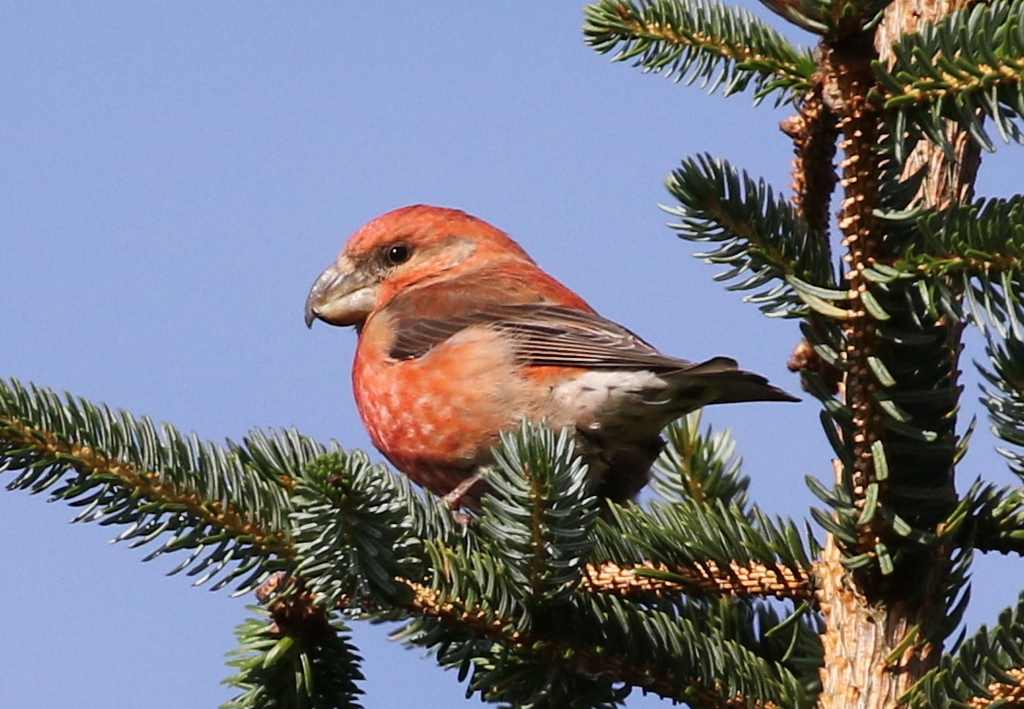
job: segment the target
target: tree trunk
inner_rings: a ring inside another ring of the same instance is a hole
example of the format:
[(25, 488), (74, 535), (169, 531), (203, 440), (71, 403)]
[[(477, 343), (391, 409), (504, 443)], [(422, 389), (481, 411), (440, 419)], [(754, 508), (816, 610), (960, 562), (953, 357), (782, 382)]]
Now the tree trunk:
[[(819, 574), (819, 598), (827, 625), (823, 640), (825, 655), (820, 706), (829, 709), (882, 709), (896, 706), (898, 699), (926, 672), (936, 665), (942, 653), (942, 633), (930, 634), (945, 622), (950, 549), (939, 547), (924, 565), (916, 564), (910, 575), (897, 569), (891, 576), (851, 571), (842, 566), (843, 552), (834, 536), (828, 535)], [(980, 158), (979, 149), (963, 131), (950, 132), (956, 158), (950, 162), (939, 147), (922, 141), (909, 157), (904, 174), (909, 175), (926, 165), (918, 200), (924, 207), (941, 207), (970, 199)], [(891, 60), (891, 44), (905, 33), (916, 32), (922, 23), (933, 21), (966, 4), (963, 0), (898, 0), (889, 6), (875, 36), (875, 48), (881, 61)], [(960, 326), (940, 320), (934, 326), (945, 330), (945, 354), (954, 390), (960, 344)], [(859, 463), (852, 475), (855, 494), (872, 480), (869, 452), (865, 466)], [(855, 169), (863, 155), (852, 159), (848, 150), (843, 171), (848, 200), (864, 199), (851, 192), (849, 163)], [(847, 385), (864, 387), (867, 380), (857, 381), (856, 358), (865, 354), (853, 352)], [(852, 263), (848, 277), (851, 293), (857, 286), (856, 263)], [(854, 449), (860, 453), (871, 444), (871, 431), (866, 429), (867, 436)], [(884, 259), (883, 251), (862, 255), (869, 263), (872, 258)], [(860, 346), (865, 334), (859, 332), (850, 341)], [(848, 398), (858, 416), (856, 393)], [(951, 458), (947, 482), (952, 489), (953, 475)], [(853, 254), (857, 246), (855, 237), (853, 244), (844, 242)], [(840, 219), (849, 215), (851, 210), (845, 206)], [(844, 475), (837, 464), (837, 482)], [(858, 330), (856, 322), (847, 333)], [(855, 311), (857, 299), (850, 298)]]

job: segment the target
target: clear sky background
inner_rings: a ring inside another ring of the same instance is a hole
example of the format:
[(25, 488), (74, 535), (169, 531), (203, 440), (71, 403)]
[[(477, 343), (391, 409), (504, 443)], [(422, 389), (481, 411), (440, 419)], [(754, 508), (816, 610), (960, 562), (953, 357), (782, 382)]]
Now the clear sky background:
[[(319, 324), (311, 333), (302, 324), (302, 308), (309, 286), (353, 231), (385, 210), (420, 202), (461, 208), (507, 230), (546, 268), (607, 316), (636, 331), (667, 353), (693, 359), (727, 354), (793, 392), (800, 386), (784, 365), (799, 336), (795, 321), (771, 321), (711, 280), (716, 270), (691, 257), (696, 249), (674, 237), (657, 205), (671, 202), (662, 181), (683, 157), (708, 150), (787, 190), (791, 145), (776, 126), (787, 111), (751, 107), (750, 95), (724, 100), (609, 61), (584, 45), (577, 2), (292, 2), (8, 0), (0, 8), (0, 373), (167, 421), (212, 440), (239, 439), (252, 427), (288, 427), (351, 447), (370, 448), (351, 399), (349, 376), (355, 333)], [(117, 531), (67, 522), (74, 510), (20, 493), (0, 493), (0, 707), (145, 709), (217, 706), (234, 694), (219, 684), (247, 600), (190, 587), (189, 578), (164, 576), (177, 559), (140, 564), (144, 551), (106, 543)], [(830, 454), (818, 424), (816, 402), (751, 404), (708, 409), (706, 420), (735, 431), (757, 501), (770, 512), (802, 517), (814, 501), (802, 482), (806, 473), (831, 478)], [(386, 639), (388, 627), (356, 625), (355, 638), (366, 659), (366, 707), (461, 707), (465, 688), (429, 660)], [(1024, 584), (1020, 561), (998, 558), (979, 564), (970, 624), (992, 620)], [(978, 194), (1003, 195), (1024, 191), (1015, 147), (984, 160)], [(1013, 481), (992, 449), (983, 413), (975, 448), (961, 467), (961, 489), (978, 474), (1008, 484)], [(971, 360), (977, 346), (964, 357), (967, 414), (978, 413)], [(654, 699), (635, 696), (628, 706), (654, 706)]]

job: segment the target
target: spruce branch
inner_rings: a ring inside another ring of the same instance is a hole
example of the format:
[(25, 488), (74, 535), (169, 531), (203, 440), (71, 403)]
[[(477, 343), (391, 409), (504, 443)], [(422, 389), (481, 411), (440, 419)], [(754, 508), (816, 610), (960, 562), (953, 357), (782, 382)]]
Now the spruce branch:
[(350, 609), (368, 603), (380, 609), (408, 597), (408, 588), (401, 580), (421, 578), (423, 574), (419, 541), (411, 535), (410, 508), (423, 503), (399, 492), (406, 484), (382, 466), (371, 465), (366, 454), (359, 451), (347, 454), (337, 451), (319, 458), (303, 468), (292, 498), (295, 573), (322, 606), (333, 607), (344, 596)]
[(944, 656), (939, 666), (925, 674), (900, 700), (912, 709), (921, 709), (943, 706), (967, 706), (974, 707), (1003, 706), (998, 700), (1020, 700), (1024, 663), (1024, 594), (1015, 606), (1004, 610), (999, 616), (997, 624), (991, 630), (984, 626), (973, 636), (961, 643), (955, 655)]
[[(814, 680), (800, 680), (779, 662), (802, 665), (793, 655), (794, 645), (800, 645), (800, 660), (809, 659), (811, 666), (820, 661), (820, 645), (815, 644), (820, 628), (803, 618), (782, 619), (766, 606), (755, 612), (759, 619), (736, 617), (752, 611), (738, 606), (684, 606), (674, 611), (639, 607), (615, 596), (577, 596), (545, 625), (524, 633), (494, 620), (485, 609), (467, 607), (455, 601), (442, 601), (435, 590), (421, 586), (414, 602), (418, 618), (395, 636), (410, 644), (436, 649), (441, 665), (459, 668), (461, 676), (472, 674), (470, 689), (489, 701), (518, 699), (519, 704), (537, 700), (537, 693), (574, 687), (579, 675), (601, 679), (607, 700), (615, 700), (614, 682), (703, 707), (774, 706), (808, 707), (813, 693), (808, 687)], [(548, 697), (553, 708), (571, 700), (561, 692)], [(794, 624), (792, 637), (777, 633), (769, 638), (773, 629), (782, 630)], [(761, 629), (762, 635), (746, 635), (754, 626)], [(603, 687), (588, 686), (592, 693)]]
[(868, 97), (876, 82), (870, 63), (876, 58), (870, 34), (835, 42), (826, 53), (826, 65), (835, 76), (840, 102), (843, 185), (846, 191), (839, 222), (848, 252), (846, 256), (850, 316), (843, 323), (845, 402), (841, 405), (827, 403), (826, 433), (840, 453), (841, 468), (836, 489), (827, 492), (820, 485), (815, 492), (833, 507), (834, 515), (814, 514), (845, 548), (847, 564), (861, 569), (865, 563), (887, 575), (893, 572), (900, 556), (909, 569), (937, 550), (936, 530), (957, 504), (951, 476), (957, 448), (955, 425), (959, 389), (956, 383), (960, 327), (952, 291), (939, 289), (947, 299), (944, 313), (936, 310), (932, 291), (899, 277), (899, 271), (889, 266), (904, 244), (891, 237), (880, 214), (893, 197), (880, 188), (880, 179), (895, 176), (893, 159), (884, 149), (883, 116)]
[(505, 561), (503, 569), (515, 586), (530, 594), (523, 600), (531, 605), (556, 602), (580, 581), (583, 559), (593, 547), (592, 529), (597, 516), (597, 499), (591, 494), (586, 467), (577, 454), (572, 431), (565, 429), (557, 433), (546, 427), (524, 421), (518, 431), (502, 434), (501, 443), (495, 450), (495, 467), (487, 479), (494, 492), (482, 502), (485, 512), (480, 521), (481, 543), (487, 548), (498, 550)]
[(296, 595), (277, 603), (271, 611), (251, 605), (254, 616), (245, 620), (236, 630), (240, 646), (231, 652), (229, 665), (238, 668), (238, 673), (223, 683), (242, 690), (240, 694), (223, 705), (221, 709), (277, 709), (285, 707), (300, 709), (359, 709), (358, 697), (362, 692), (357, 683), (364, 679), (360, 669), (361, 661), (356, 649), (349, 641), (348, 629), (336, 613), (326, 613), (321, 607), (308, 604), (308, 597)]
[(1015, 333), (1007, 333), (1007, 337), (1000, 344), (990, 337), (985, 350), (993, 366), (992, 371), (978, 364), (978, 368), (988, 385), (982, 387), (983, 395), (981, 400), (988, 409), (993, 433), (1013, 448), (996, 449), (1008, 460), (1011, 471), (1024, 483), (1024, 397), (1024, 340), (1018, 338)]
[(979, 480), (965, 496), (965, 501), (962, 526), (970, 535), (970, 541), (977, 550), (985, 552), (1014, 553), (1024, 556), (1024, 488), (998, 488), (994, 485), (983, 485)]
[(148, 418), (137, 420), (125, 411), (114, 412), (68, 395), (63, 400), (50, 391), (33, 387), (28, 390), (15, 381), (0, 381), (0, 469), (22, 471), (7, 487), (39, 493), (49, 490), (51, 498), (86, 508), (74, 519), (128, 527), (118, 538), (138, 547), (163, 538), (163, 544), (145, 559), (150, 560), (162, 554), (187, 548), (192, 553), (172, 574), (187, 568), (190, 575), (203, 574), (197, 585), (219, 575), (215, 590), (242, 577), (239, 593), (254, 587), (292, 556), (287, 517), (288, 485), (298, 471), (251, 464), (254, 458), (248, 451), (271, 445), (292, 446), (295, 459), (313, 459), (323, 448), (293, 434), (252, 434), (243, 446), (219, 447), (182, 434), (166, 423), (159, 428)]
[[(800, 657), (806, 660), (807, 630), (806, 622), (770, 641), (729, 635), (750, 626), (749, 620), (719, 618), (711, 628), (706, 607), (695, 608), (679, 592), (652, 605), (649, 597), (637, 598), (595, 585), (589, 571), (612, 568), (600, 559), (610, 537), (633, 537), (602, 522), (591, 532), (595, 512), (584, 491), (585, 470), (578, 465), (569, 435), (528, 425), (504, 437), (488, 481), (499, 494), (485, 499), (484, 514), (456, 540), (427, 542), (433, 571), (429, 582), (405, 581), (414, 592), (413, 599), (399, 602), (415, 619), (401, 635), (411, 643), (437, 649), (440, 662), (472, 677), (469, 690), (490, 699), (529, 703), (541, 696), (564, 698), (577, 690), (594, 702), (615, 700), (615, 679), (681, 700), (714, 694), (718, 705), (756, 694), (767, 697), (798, 693), (791, 677), (773, 689), (760, 684), (764, 677), (748, 672), (754, 657), (767, 652), (779, 662), (794, 641), (801, 646)], [(721, 566), (706, 563), (693, 567), (716, 577), (717, 586), (702, 593), (718, 594), (729, 584), (737, 594), (765, 593), (808, 597), (810, 580), (803, 567), (773, 565)], [(740, 643), (731, 652), (752, 653), (739, 675), (706, 675), (695, 660), (684, 680), (678, 662), (665, 660), (665, 652), (677, 656), (695, 643), (709, 651), (712, 643)], [(752, 523), (735, 506), (726, 513), (707, 502), (688, 502), (692, 506), (738, 517), (748, 526), (744, 545), (754, 551), (792, 544), (793, 530), (783, 531), (754, 510)], [(756, 624), (765, 632), (788, 625), (770, 614)], [(690, 618), (683, 632), (694, 637), (677, 643), (680, 619)], [(557, 504), (575, 498), (560, 512)], [(764, 528), (770, 541), (760, 539)], [(599, 677), (597, 683), (580, 677)]]
[[(702, 434), (700, 430), (701, 413), (697, 411), (677, 421), (664, 430), (668, 444), (655, 465), (652, 487), (666, 502), (699, 505), (716, 505), (715, 510), (728, 510), (730, 514), (743, 513), (751, 525), (758, 525), (758, 512), (747, 510), (747, 489), (750, 479), (741, 472), (742, 459), (736, 454), (736, 444), (728, 431), (713, 432), (710, 427)], [(805, 567), (770, 567), (764, 564), (742, 565), (736, 562), (721, 567), (712, 559), (673, 569), (647, 562), (630, 567), (609, 563), (589, 567), (585, 583), (596, 590), (610, 589), (620, 593), (668, 592), (674, 586), (677, 592), (696, 594), (773, 595), (780, 597), (802, 597), (810, 594), (810, 577)], [(791, 537), (795, 529), (783, 526)]]
[(579, 584), (584, 564), (583, 560), (593, 546), (591, 529), (597, 514), (597, 499), (591, 495), (587, 471), (577, 455), (571, 431), (554, 432), (542, 425), (525, 422), (515, 431), (503, 433), (500, 444), (495, 450), (495, 462), (484, 478), (493, 493), (484, 498), (482, 515), (457, 536), (423, 536), (430, 567), (424, 577), (441, 601), (485, 608), (489, 622), (508, 623), (518, 631), (528, 631), (550, 606), (560, 604)]
[[(499, 620), (486, 608), (464, 604), (443, 597), (439, 590), (419, 584), (409, 584), (416, 594), (407, 606), (418, 618), (391, 637), (413, 645), (436, 649), (440, 664), (460, 668), (460, 679), (482, 667), (485, 675), (502, 664), (493, 662), (493, 655), (501, 648), (508, 648), (500, 653), (502, 661), (514, 660), (517, 653), (531, 653), (550, 666), (554, 662), (562, 674), (584, 674), (597, 677), (615, 674), (616, 680), (620, 680), (625, 659), (606, 653), (603, 648), (594, 646), (587, 647), (535, 637), (531, 633), (513, 628)], [(675, 696), (680, 690), (670, 678), (656, 680), (640, 669), (633, 669), (632, 683), (626, 678), (627, 685), (638, 685), (667, 697)], [(502, 698), (502, 685), (479, 678), (472, 684), (470, 692), (479, 692), (484, 698), (493, 700)], [(615, 706), (617, 697), (610, 680), (597, 687), (591, 686), (589, 694), (602, 689), (597, 699), (610, 701), (606, 706)], [(560, 684), (572, 686), (575, 682), (563, 680)], [(516, 679), (523, 681), (522, 673)], [(599, 701), (592, 706), (602, 706)]]
[[(813, 515), (829, 531), (819, 576), (819, 603), (828, 629), (824, 640), (823, 707), (838, 707), (866, 696), (879, 705), (889, 705), (940, 658), (943, 641), (967, 602), (966, 582), (971, 550), (957, 550), (941, 529), (959, 507), (952, 476), (959, 449), (955, 427), (959, 393), (957, 384), (960, 325), (926, 304), (917, 287), (888, 265), (899, 256), (900, 242), (890, 238), (883, 211), (915, 196), (909, 188), (892, 185), (904, 181), (893, 148), (904, 135), (894, 129), (878, 100), (874, 27), (827, 38), (823, 45), (823, 64), (831, 105), (839, 117), (843, 199), (838, 222), (843, 238), (848, 317), (843, 320), (841, 338), (804, 330), (842, 358), (844, 377), (836, 402), (819, 377), (806, 376), (826, 406), (822, 422), (837, 453), (835, 487), (814, 483), (812, 489), (833, 508)], [(850, 27), (859, 22), (855, 11)]]
[(727, 504), (734, 503), (742, 508), (747, 505), (747, 489), (751, 480), (741, 472), (742, 459), (736, 452), (736, 444), (729, 431), (713, 432), (709, 426), (702, 435), (700, 430), (701, 414), (700, 409), (674, 422), (662, 432), (668, 443), (654, 465), (651, 488), (666, 501), (688, 499), (700, 502), (722, 501)]
[[(863, 276), (863, 269), (883, 257), (886, 247), (875, 211), (879, 203), (878, 182), (880, 157), (877, 148), (880, 136), (878, 113), (866, 98), (874, 84), (869, 65), (874, 56), (870, 35), (860, 35), (829, 46), (825, 55), (826, 66), (835, 79), (842, 106), (839, 123), (842, 134), (842, 181), (846, 194), (841, 206), (839, 226), (843, 234), (843, 244), (848, 250), (846, 255), (849, 308), (844, 324), (845, 350), (842, 354), (847, 364), (845, 390), (853, 437), (847, 441), (851, 466), (844, 474), (844, 480), (852, 493), (854, 506), (858, 507), (866, 503), (864, 495), (876, 478), (872, 448), (881, 438), (881, 421), (884, 414), (874, 394), (881, 386), (870, 360), (877, 357), (882, 346), (877, 331), (878, 314), (873, 312), (870, 284)], [(877, 538), (877, 522), (869, 524), (857, 531), (856, 553), (884, 548), (884, 542)]]
[(829, 391), (811, 390), (827, 404), (821, 420), (841, 466), (836, 486), (830, 487), (808, 478), (812, 491), (832, 509), (828, 512), (812, 509), (812, 514), (849, 553), (844, 563), (851, 569), (877, 565), (884, 575), (893, 571), (892, 559), (899, 556), (907, 561), (940, 545), (939, 529), (958, 502), (951, 484), (950, 468), (963, 452), (956, 431), (956, 413), (960, 390), (956, 380), (956, 348), (949, 344), (950, 338), (958, 338), (959, 328), (935, 312), (926, 317), (923, 292), (898, 280), (885, 284), (872, 281), (865, 275), (876, 313), (884, 306), (885, 319), (873, 329), (879, 337), (879, 347), (864, 361), (866, 373), (878, 381), (871, 397), (877, 411), (873, 419), (877, 437), (866, 450), (871, 466), (871, 477), (857, 478), (855, 444), (862, 435), (851, 406), (827, 398)]
[(967, 706), (973, 709), (984, 709), (1000, 707), (1016, 707), (1024, 705), (1024, 667), (1005, 671), (1005, 679), (991, 683), (985, 687), (985, 694), (973, 697), (967, 701)]
[(608, 593), (641, 599), (648, 596), (663, 597), (671, 595), (726, 595), (738, 598), (773, 597), (780, 599), (810, 599), (814, 597), (812, 571), (787, 567), (771, 567), (761, 564), (741, 565), (735, 562), (726, 568), (720, 568), (713, 560), (683, 568), (670, 569), (666, 566), (648, 563), (625, 568), (613, 562), (588, 565), (581, 587), (584, 592)]
[(1024, 4), (1018, 0), (999, 0), (992, 3), (974, 3), (913, 34), (906, 34), (892, 46), (894, 61), (890, 68), (876, 61), (874, 67), (886, 109), (906, 113), (906, 120), (920, 126), (934, 142), (952, 150), (943, 119), (955, 121), (986, 150), (995, 150), (983, 120), (990, 120), (1004, 141), (1024, 142), (1018, 123), (1024, 115)]
[(650, 564), (671, 569), (701, 568), (705, 574), (713, 575), (710, 564), (720, 570), (730, 569), (734, 563), (744, 568), (766, 567), (783, 579), (791, 573), (799, 577), (806, 575), (818, 550), (816, 542), (809, 536), (805, 539), (792, 521), (773, 520), (755, 507), (749, 510), (719, 502), (709, 504), (686, 500), (674, 503), (652, 502), (646, 510), (635, 505), (609, 507), (614, 519), (609, 522), (599, 520), (595, 530), (596, 543), (592, 558), (612, 562), (622, 567)]
[[(275, 698), (309, 695), (326, 686), (335, 697), (349, 691), (359, 669), (351, 662), (332, 663), (351, 649), (339, 635), (323, 600), (341, 604), (346, 612), (380, 618), (418, 616), (418, 622), (438, 620), (460, 633), (486, 638), (535, 658), (535, 670), (547, 667), (555, 656), (570, 676), (599, 675), (607, 688), (619, 680), (620, 669), (640, 687), (659, 687), (681, 699), (703, 697), (702, 702), (725, 706), (744, 701), (743, 688), (767, 690), (753, 674), (725, 678), (740, 689), (723, 693), (715, 680), (677, 680), (670, 672), (653, 675), (645, 665), (613, 654), (600, 632), (604, 612), (592, 608), (592, 592), (570, 592), (584, 565), (577, 559), (591, 547), (577, 527), (587, 529), (584, 517), (570, 524), (554, 503), (573, 491), (584, 495), (583, 474), (565, 434), (528, 430), (506, 441), (504, 472), (521, 477), (535, 514), (526, 515), (530, 548), (543, 547), (546, 561), (562, 559), (558, 593), (534, 599), (532, 611), (554, 602), (560, 610), (570, 598), (587, 610), (591, 652), (583, 649), (575, 637), (529, 635), (515, 627), (516, 607), (501, 600), (523, 589), (507, 587), (500, 593), (487, 581), (507, 576), (494, 565), (506, 536), (495, 531), (508, 527), (508, 513), (522, 511), (514, 502), (489, 507), (488, 513), (505, 520), (479, 525), (490, 532), (469, 534), (463, 556), (478, 560), (462, 567), (477, 589), (469, 594), (465, 584), (440, 591), (418, 580), (427, 573), (422, 564), (435, 559), (434, 583), (442, 587), (453, 578), (451, 560), (417, 552), (409, 533), (424, 533), (435, 520), (429, 503), (409, 504), (409, 487), (356, 453), (330, 452), (292, 432), (282, 436), (250, 435), (245, 445), (223, 450), (209, 444), (152, 445), (147, 425), (70, 398), (68, 404), (45, 392), (30, 392), (14, 387), (4, 390), (3, 429), (8, 468), (30, 467), (17, 481), (46, 490), (77, 465), (85, 475), (108, 476), (123, 468), (116, 482), (136, 494), (141, 488), (149, 497), (137, 497), (147, 510), (165, 504), (188, 507), (179, 526), (222, 525), (228, 531), (254, 509), (282, 525), (259, 550), (261, 558), (276, 554), (288, 559), (289, 589), (270, 598), (271, 623), (252, 621), (246, 624), (234, 685), (245, 690), (230, 706), (271, 706)], [(676, 614), (659, 611), (654, 615), (629, 603), (617, 612), (630, 618), (617, 632), (621, 636), (650, 633), (665, 638)], [(155, 450), (171, 449), (162, 460), (167, 470), (140, 472), (107, 452), (97, 455), (101, 443), (114, 447), (121, 455), (142, 462)], [(198, 500), (214, 490), (242, 511), (210, 517), (220, 505), (189, 507), (189, 501), (170, 493), (184, 489)], [(90, 441), (81, 451), (54, 433), (12, 424), (11, 412)], [(282, 494), (273, 508), (249, 487), (268, 477)], [(760, 667), (741, 645), (734, 646), (731, 667)], [(215, 471), (222, 472), (227, 460), (238, 466), (248, 478), (209, 480)], [(563, 535), (536, 537), (537, 531), (561, 516), (566, 528)], [(442, 523), (437, 538), (425, 546), (437, 549), (459, 537)], [(717, 646), (714, 634), (694, 628), (709, 653)], [(594, 516), (585, 501), (566, 510), (573, 515)], [(554, 458), (548, 484), (538, 484), (537, 473)], [(558, 512), (553, 517), (535, 516), (538, 498), (545, 513)], [(644, 657), (662, 657), (664, 649), (648, 648)], [(161, 475), (173, 477), (174, 485), (164, 490)], [(482, 584), (476, 572), (490, 566)], [(238, 533), (259, 536), (247, 526)], [(172, 443), (186, 440), (166, 432)], [(266, 565), (259, 579), (277, 567)], [(206, 536), (192, 541), (200, 549)], [(577, 553), (567, 557), (560, 547)]]
[(1015, 279), (1024, 268), (1024, 196), (1009, 198), (979, 199), (969, 204), (955, 204), (941, 210), (931, 210), (892, 219), (894, 236), (904, 243), (904, 252), (891, 266), (905, 273), (918, 272), (932, 277), (959, 276), (970, 279), (1010, 272)]
[(632, 61), (647, 72), (662, 73), (675, 80), (691, 83), (699, 79), (713, 92), (722, 85), (726, 96), (746, 90), (752, 83), (757, 103), (772, 92), (779, 92), (777, 102), (783, 103), (810, 89), (816, 65), (809, 51), (795, 48), (780, 34), (744, 10), (705, 0), (603, 0), (586, 8), (584, 31), (588, 43), (600, 53), (615, 51), (614, 61)]
[(833, 304), (845, 300), (847, 292), (836, 290), (828, 247), (818, 234), (812, 234), (791, 205), (762, 180), (757, 181), (723, 161), (702, 155), (686, 160), (667, 180), (666, 187), (681, 204), (677, 207), (663, 209), (681, 219), (670, 225), (680, 237), (694, 242), (713, 242), (721, 244), (715, 250), (694, 255), (708, 263), (728, 265), (731, 269), (715, 277), (721, 281), (742, 277), (741, 281), (730, 286), (730, 290), (767, 289), (744, 297), (744, 301), (756, 303), (769, 317), (803, 317), (816, 310), (830, 317), (846, 318), (846, 311)]

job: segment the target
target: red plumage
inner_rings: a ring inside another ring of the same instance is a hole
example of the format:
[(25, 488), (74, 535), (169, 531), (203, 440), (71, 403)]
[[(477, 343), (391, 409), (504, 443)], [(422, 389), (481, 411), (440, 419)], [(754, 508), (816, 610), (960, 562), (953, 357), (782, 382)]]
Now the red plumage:
[(631, 332), (599, 316), (582, 298), (541, 270), (515, 242), (498, 229), (460, 211), (420, 205), (395, 210), (368, 223), (347, 242), (338, 259), (315, 283), (306, 304), (307, 325), (317, 318), (336, 325), (354, 325), (360, 335), (352, 373), (356, 403), (375, 446), (404, 474), (455, 504), (476, 507), (484, 486), (471, 483), (478, 469), (490, 462), (501, 431), (510, 430), (526, 419), (575, 428), (597, 493), (619, 502), (630, 499), (647, 483), (650, 467), (663, 446), (660, 430), (674, 419), (706, 404), (745, 401), (796, 401), (758, 375), (738, 369), (734, 360), (719, 357), (699, 364), (663, 355)]

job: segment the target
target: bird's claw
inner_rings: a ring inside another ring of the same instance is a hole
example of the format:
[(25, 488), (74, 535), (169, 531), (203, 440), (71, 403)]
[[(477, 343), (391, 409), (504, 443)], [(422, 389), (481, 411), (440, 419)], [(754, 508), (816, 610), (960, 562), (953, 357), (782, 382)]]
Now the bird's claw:
[(479, 483), (483, 480), (486, 474), (486, 469), (481, 469), (462, 481), (442, 498), (452, 512), (454, 518), (465, 534), (473, 515), (463, 509), (477, 508), (476, 500), (470, 505), (464, 504), (463, 498)]

